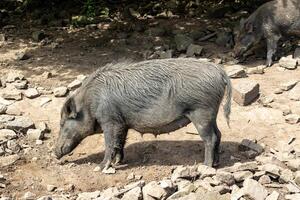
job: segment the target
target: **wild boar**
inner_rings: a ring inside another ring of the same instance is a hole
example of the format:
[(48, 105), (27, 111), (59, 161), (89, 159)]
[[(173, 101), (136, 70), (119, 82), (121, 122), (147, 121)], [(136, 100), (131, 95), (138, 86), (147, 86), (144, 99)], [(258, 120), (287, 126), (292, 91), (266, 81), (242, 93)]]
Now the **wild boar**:
[(59, 158), (69, 153), (86, 137), (96, 132), (97, 126), (103, 131), (105, 142), (105, 155), (101, 164), (101, 168), (107, 168), (114, 164), (119, 164), (124, 156), (124, 147), (128, 129), (134, 129), (141, 133), (148, 133), (159, 134), (174, 131), (192, 122), (195, 126), (203, 140), (205, 145), (205, 164), (209, 166), (217, 165), (219, 161), (219, 146), (222, 134), (218, 128), (216, 120), (220, 104), (225, 95), (226, 99), (224, 106), (224, 114), (229, 124), (229, 119), (231, 104), (232, 89), (230, 80), (221, 66), (212, 63), (200, 61), (196, 59), (179, 58), (177, 59), (170, 59), (152, 60), (135, 63), (121, 63), (105, 67), (94, 72), (75, 93), (68, 97), (62, 108), (61, 114), (60, 131), (55, 150), (55, 154)]
[(272, 63), (273, 57), (277, 49), (277, 45), (279, 40), (285, 36), (300, 36), (300, 0), (275, 0), (266, 3), (261, 6), (245, 20), (241, 20), (239, 30), (236, 36), (235, 41), (234, 53), (237, 58), (242, 58), (247, 51), (257, 44), (263, 40), (266, 40), (267, 46), (267, 58), (266, 65), (271, 67)]

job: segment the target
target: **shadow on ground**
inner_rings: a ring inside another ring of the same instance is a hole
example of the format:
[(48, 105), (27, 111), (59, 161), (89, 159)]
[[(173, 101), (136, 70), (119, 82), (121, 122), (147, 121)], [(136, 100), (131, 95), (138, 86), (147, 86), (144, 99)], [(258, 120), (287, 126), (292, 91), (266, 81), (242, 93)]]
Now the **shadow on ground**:
[[(140, 142), (128, 145), (125, 149), (125, 156), (124, 163), (129, 164), (124, 168), (132, 168), (146, 166), (162, 166), (185, 165), (191, 165), (196, 164), (203, 163), (204, 159), (204, 144), (202, 141), (188, 140), (183, 141), (154, 141)], [(234, 142), (230, 142), (224, 141), (221, 145), (222, 152), (220, 154), (220, 167), (231, 166), (236, 162), (245, 162), (250, 160), (243, 156), (241, 154), (238, 150), (239, 143)], [(104, 157), (104, 151), (81, 158), (72, 161), (77, 164), (92, 163), (100, 164), (100, 163)], [(234, 157), (237, 159), (232, 159)]]

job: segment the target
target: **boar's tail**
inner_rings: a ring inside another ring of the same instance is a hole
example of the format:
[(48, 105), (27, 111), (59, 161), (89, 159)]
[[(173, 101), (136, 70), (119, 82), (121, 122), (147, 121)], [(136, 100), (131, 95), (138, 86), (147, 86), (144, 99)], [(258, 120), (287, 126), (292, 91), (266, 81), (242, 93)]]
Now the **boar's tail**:
[(231, 106), (232, 90), (231, 80), (230, 79), (226, 73), (224, 79), (224, 80), (226, 84), (226, 97), (224, 107), (223, 106), (224, 113), (228, 127), (230, 128), (230, 120)]

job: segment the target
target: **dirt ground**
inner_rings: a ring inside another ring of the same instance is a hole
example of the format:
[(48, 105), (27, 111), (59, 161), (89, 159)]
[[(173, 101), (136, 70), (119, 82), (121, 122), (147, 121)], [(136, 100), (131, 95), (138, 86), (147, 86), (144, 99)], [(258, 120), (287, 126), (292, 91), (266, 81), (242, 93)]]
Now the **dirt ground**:
[[(30, 100), (26, 98), (15, 105), (26, 115), (30, 116), (34, 122), (44, 121), (50, 126), (51, 131), (42, 145), (28, 144), (30, 146), (19, 161), (12, 166), (0, 170), (1, 174), (7, 175), (9, 183), (5, 189), (0, 189), (0, 193), (7, 194), (19, 198), (27, 191), (31, 191), (38, 195), (47, 195), (46, 186), (50, 184), (58, 187), (57, 193), (66, 192), (72, 183), (75, 187), (75, 192), (101, 190), (108, 187), (124, 185), (128, 183), (127, 176), (132, 172), (143, 177), (144, 181), (159, 180), (170, 175), (175, 165), (190, 165), (203, 162), (204, 156), (204, 144), (196, 133), (195, 127), (191, 124), (173, 133), (160, 135), (156, 138), (150, 134), (141, 135), (131, 129), (128, 137), (125, 152), (125, 161), (127, 165), (117, 170), (116, 174), (107, 175), (92, 170), (103, 160), (104, 148), (104, 139), (101, 133), (86, 138), (75, 150), (72, 154), (63, 158), (63, 162), (55, 159), (52, 155), (52, 149), (59, 130), (60, 110), (65, 98), (56, 98), (49, 94), (52, 101), (45, 107), (38, 106), (42, 97)], [(137, 61), (144, 59), (141, 52), (147, 50), (139, 40), (143, 37), (143, 33), (138, 33), (133, 36), (126, 36), (125, 40), (138, 40), (134, 42), (123, 43), (122, 32), (114, 34), (105, 30), (106, 24), (103, 29), (91, 30), (84, 28), (80, 29), (52, 28), (44, 28), (50, 39), (58, 43), (58, 47), (54, 48), (47, 44), (41, 45), (31, 41), (31, 32), (36, 29), (25, 28), (21, 29), (16, 28), (6, 32), (9, 41), (0, 47), (0, 75), (3, 76), (12, 70), (21, 71), (31, 84), (49, 89), (68, 84), (80, 74), (88, 75), (96, 69), (108, 63), (117, 61), (121, 59), (130, 59)], [(264, 143), (267, 148), (275, 148), (280, 141), (285, 142), (299, 133), (299, 125), (291, 125), (286, 123), (283, 116), (277, 113), (275, 109), (264, 107), (256, 102), (249, 106), (242, 107), (232, 102), (231, 128), (227, 128), (221, 107), (218, 119), (219, 127), (222, 133), (221, 156), (220, 168), (232, 165), (236, 162), (243, 162), (248, 159), (238, 150), (238, 146), (242, 139), (256, 139), (260, 143)], [(263, 75), (250, 75), (247, 79), (255, 80), (260, 84), (261, 94), (271, 96), (280, 83), (300, 78), (300, 70), (282, 71), (277, 68), (279, 64), (275, 64), (271, 68), (267, 68)], [(212, 59), (220, 58), (220, 55), (227, 55), (232, 49), (220, 47), (211, 42), (198, 42), (203, 45), (205, 51), (203, 57), (208, 57)], [(159, 23), (175, 28), (182, 27), (188, 30), (194, 28), (203, 28), (204, 24), (200, 21), (184, 19), (172, 22), (164, 20)], [(275, 101), (290, 106), (293, 113), (300, 114), (300, 102), (290, 101), (285, 93), (275, 96)], [(25, 49), (29, 52), (30, 59), (22, 61), (13, 60), (14, 53)], [(245, 65), (252, 67), (263, 64), (265, 60), (259, 60), (251, 58)], [(42, 78), (41, 74), (46, 71), (51, 72), (54, 77), (47, 79)], [(233, 86), (241, 80), (233, 79)], [(300, 140), (296, 139), (295, 143), (300, 144)], [(157, 38), (158, 44), (163, 39)]]

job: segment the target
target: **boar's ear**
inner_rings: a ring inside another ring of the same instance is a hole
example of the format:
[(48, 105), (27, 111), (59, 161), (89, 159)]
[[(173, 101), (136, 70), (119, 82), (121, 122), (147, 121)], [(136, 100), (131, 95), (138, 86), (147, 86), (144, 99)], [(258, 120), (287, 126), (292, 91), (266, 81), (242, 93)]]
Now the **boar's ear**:
[(246, 32), (251, 33), (253, 32), (253, 23), (251, 22), (247, 22), (249, 23), (245, 23), (245, 28)]
[(64, 112), (66, 113), (69, 118), (75, 119), (77, 116), (76, 106), (75, 102), (73, 98), (69, 98), (66, 103), (64, 108)]

